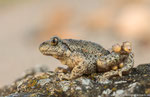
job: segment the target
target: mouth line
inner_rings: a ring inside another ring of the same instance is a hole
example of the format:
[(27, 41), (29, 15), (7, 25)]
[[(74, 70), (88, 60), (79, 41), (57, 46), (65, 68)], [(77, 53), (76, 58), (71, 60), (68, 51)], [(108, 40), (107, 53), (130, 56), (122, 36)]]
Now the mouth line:
[(43, 51), (42, 53), (43, 55), (52, 56), (58, 54), (55, 52), (50, 52), (50, 53), (46, 51)]
[(52, 56), (53, 55), (46, 52), (42, 52), (43, 56), (44, 55)]

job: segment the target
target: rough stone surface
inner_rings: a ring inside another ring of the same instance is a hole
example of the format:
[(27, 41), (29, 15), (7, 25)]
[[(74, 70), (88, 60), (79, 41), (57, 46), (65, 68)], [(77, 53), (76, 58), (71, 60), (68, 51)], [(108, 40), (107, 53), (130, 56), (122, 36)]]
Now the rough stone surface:
[(58, 74), (51, 71), (47, 71), (47, 69), (40, 69), (36, 72), (37, 71), (34, 69), (30, 70), (35, 72), (28, 72), (22, 77), (16, 80), (15, 82), (8, 86), (6, 86), (0, 89), (0, 96), (15, 97), (80, 97), (106, 97), (113, 96), (117, 97), (126, 96), (136, 96), (150, 96), (150, 64), (142, 64), (144, 65), (140, 65), (135, 68), (134, 68), (127, 74), (122, 77), (116, 76), (111, 78), (106, 82), (99, 82), (96, 78), (101, 75), (96, 73), (91, 75), (85, 75), (79, 78), (73, 80), (67, 81), (69, 80), (59, 80), (57, 74), (58, 76)]

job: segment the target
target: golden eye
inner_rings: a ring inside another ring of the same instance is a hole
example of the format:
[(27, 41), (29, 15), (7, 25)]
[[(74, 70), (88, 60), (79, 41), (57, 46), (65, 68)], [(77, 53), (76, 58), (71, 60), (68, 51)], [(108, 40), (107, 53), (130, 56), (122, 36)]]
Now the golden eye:
[(56, 46), (58, 43), (58, 39), (59, 38), (55, 37), (51, 40), (51, 45), (54, 46)]

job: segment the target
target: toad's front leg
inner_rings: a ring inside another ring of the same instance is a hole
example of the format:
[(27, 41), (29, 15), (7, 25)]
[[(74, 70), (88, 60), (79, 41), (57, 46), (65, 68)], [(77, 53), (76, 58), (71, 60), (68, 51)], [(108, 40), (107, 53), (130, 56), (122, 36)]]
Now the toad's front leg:
[(57, 67), (55, 70), (56, 73), (66, 73), (71, 71), (71, 69), (69, 68)]
[(87, 61), (83, 61), (85, 62), (81, 62), (72, 69), (71, 73), (66, 73), (68, 74), (61, 73), (59, 76), (60, 79), (64, 79), (69, 80), (74, 79), (80, 77), (84, 74), (89, 74), (97, 72), (96, 71), (96, 65), (95, 64), (91, 64)]

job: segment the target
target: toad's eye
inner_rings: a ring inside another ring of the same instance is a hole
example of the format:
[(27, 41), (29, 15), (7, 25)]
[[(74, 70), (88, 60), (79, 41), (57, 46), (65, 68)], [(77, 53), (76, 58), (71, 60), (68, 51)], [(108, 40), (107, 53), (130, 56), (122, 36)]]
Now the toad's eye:
[(51, 45), (54, 46), (56, 46), (58, 43), (58, 39), (59, 38), (55, 37), (51, 40)]

